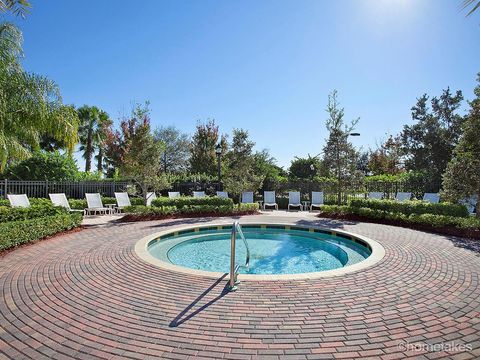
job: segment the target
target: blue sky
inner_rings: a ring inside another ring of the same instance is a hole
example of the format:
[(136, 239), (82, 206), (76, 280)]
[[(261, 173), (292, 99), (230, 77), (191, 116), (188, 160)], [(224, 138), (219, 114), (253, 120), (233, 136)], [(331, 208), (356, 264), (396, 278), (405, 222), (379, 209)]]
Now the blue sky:
[(65, 103), (95, 105), (105, 110), (116, 120), (129, 111), (133, 102), (151, 101), (152, 126), (173, 125), (188, 133), (193, 133), (197, 121), (215, 117), (223, 132), (230, 133), (235, 126), (248, 129), (259, 150), (267, 147), (281, 166), (288, 166), (293, 156), (317, 155), (324, 146), (327, 94), (337, 88), (347, 119), (361, 117), (358, 129), (362, 136), (352, 140), (356, 146), (373, 147), (390, 133), (399, 133), (403, 124), (410, 123), (410, 108), (422, 93), (438, 95), (445, 86), (462, 90), (467, 98), (471, 98), (476, 76), (480, 69), (480, 12), (465, 19), (465, 13), (460, 10), (460, 0), (371, 0), (257, 1), (155, 0), (138, 2), (105, 0), (95, 1), (32, 0), (34, 8), (26, 20), (15, 20), (24, 32), (25, 68), (53, 79), (59, 84)]

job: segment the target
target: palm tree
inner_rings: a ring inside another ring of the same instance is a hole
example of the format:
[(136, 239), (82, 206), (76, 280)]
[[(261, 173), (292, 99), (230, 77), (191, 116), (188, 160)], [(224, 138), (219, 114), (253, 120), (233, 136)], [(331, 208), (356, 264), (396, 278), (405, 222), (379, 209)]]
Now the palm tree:
[(95, 143), (98, 152), (96, 156), (97, 164), (97, 172), (102, 174), (103, 170), (103, 162), (105, 154), (105, 150), (107, 138), (107, 135), (113, 123), (109, 116), (106, 112), (101, 110), (99, 114), (98, 125), (94, 135)]
[(80, 151), (83, 151), (83, 157), (85, 160), (85, 172), (89, 172), (91, 169), (91, 165), (92, 159), (94, 152), (94, 134), (97, 128), (99, 120), (99, 109), (94, 106), (90, 107), (90, 106), (85, 105), (78, 109), (78, 114), (80, 121), (79, 131)]
[(0, 171), (4, 171), (6, 163), (30, 157), (32, 150), (39, 149), (42, 136), (47, 135), (59, 141), (64, 141), (67, 150), (71, 154), (77, 141), (78, 117), (73, 107), (63, 105), (59, 89), (55, 83), (46, 77), (26, 72), (22, 68), (19, 61), (23, 55), (22, 48), (22, 33), (15, 25), (3, 22), (0, 26), (0, 160)]
[(470, 15), (478, 9), (480, 8), (480, 1), (476, 0), (463, 0), (463, 9), (466, 9), (470, 7), (471, 6), (473, 6), (473, 8), (471, 8), (467, 15), (468, 16)]
[(80, 121), (79, 132), (80, 144), (80, 151), (83, 151), (83, 156), (85, 160), (85, 171), (88, 172), (92, 170), (92, 158), (98, 149), (98, 153), (95, 157), (97, 161), (97, 171), (101, 173), (103, 170), (103, 160), (107, 129), (114, 123), (110, 119), (108, 113), (95, 106), (89, 106), (85, 105), (77, 110)]

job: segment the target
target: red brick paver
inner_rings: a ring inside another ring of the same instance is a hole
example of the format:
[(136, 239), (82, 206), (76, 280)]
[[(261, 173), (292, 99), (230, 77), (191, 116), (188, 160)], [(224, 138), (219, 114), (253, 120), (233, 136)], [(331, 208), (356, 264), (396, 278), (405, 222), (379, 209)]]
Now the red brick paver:
[[(0, 358), (64, 359), (121, 358), (135, 359), (160, 358), (292, 359), (355, 358), (400, 359), (408, 357), (473, 359), (480, 357), (480, 291), (479, 282), (480, 258), (477, 253), (456, 246), (446, 237), (376, 224), (350, 224), (307, 217), (305, 221), (297, 216), (289, 221), (340, 228), (373, 238), (386, 248), (385, 259), (368, 269), (338, 277), (296, 281), (244, 281), (236, 293), (224, 292), (226, 278), (217, 280), (168, 271), (144, 262), (135, 255), (134, 245), (140, 238), (168, 227), (201, 220), (151, 222), (97, 227), (45, 241), (13, 251), (0, 259)], [(278, 216), (263, 215), (241, 221), (279, 221)]]

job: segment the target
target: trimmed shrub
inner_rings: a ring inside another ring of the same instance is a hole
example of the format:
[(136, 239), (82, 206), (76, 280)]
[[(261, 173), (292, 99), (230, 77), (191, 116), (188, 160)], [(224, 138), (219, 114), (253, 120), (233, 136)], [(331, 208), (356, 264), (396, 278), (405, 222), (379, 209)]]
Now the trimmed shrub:
[(183, 208), (193, 206), (206, 206), (217, 207), (228, 206), (233, 209), (233, 200), (229, 198), (211, 197), (196, 198), (192, 197), (186, 197), (182, 196), (175, 198), (161, 197), (153, 200), (152, 205), (154, 207), (175, 206), (180, 212)]
[(480, 230), (480, 219), (473, 217), (460, 217), (425, 213), (425, 214), (408, 214), (390, 212), (386, 212), (382, 210), (348, 206), (324, 205), (321, 209), (320, 215), (342, 216), (351, 215), (355, 215), (376, 220), (385, 220), (402, 222), (410, 224), (416, 224), (427, 225), (433, 227), (453, 227), (470, 230)]
[(181, 215), (188, 215), (197, 214), (201, 215), (206, 214), (213, 214), (224, 215), (240, 213), (244, 214), (247, 213), (254, 213), (258, 211), (259, 207), (258, 203), (236, 204), (232, 203), (228, 205), (184, 205), (183, 207), (179, 208), (175, 206), (150, 206), (148, 207), (143, 205), (137, 206), (131, 206), (124, 209), (128, 218), (128, 214), (138, 215), (147, 217), (156, 216), (160, 217), (164, 216)]
[(55, 234), (59, 232), (68, 230), (80, 226), (82, 219), (82, 215), (78, 213), (73, 213), (71, 214), (66, 213), (57, 215), (18, 221), (8, 222), (0, 224), (0, 251), (16, 246), (41, 239)]
[(448, 203), (441, 203), (435, 204), (422, 201), (403, 201), (403, 202), (392, 200), (357, 199), (352, 199), (349, 203), (350, 206), (356, 208), (367, 208), (384, 212), (401, 213), (406, 215), (417, 214), (415, 215), (428, 214), (461, 217), (470, 217), (467, 209), (464, 205)]
[[(52, 203), (49, 199), (41, 198), (29, 198), (30, 204), (33, 205), (52, 205)], [(10, 207), (10, 202), (6, 199), (1, 199), (0, 202), (0, 206), (5, 206)]]
[(259, 204), (257, 203), (241, 203), (234, 206), (234, 212), (247, 213), (254, 213), (258, 211), (259, 209)]
[(40, 204), (35, 204), (28, 208), (21, 208), (17, 207), (13, 208), (8, 206), (0, 206), (0, 223), (15, 221), (26, 220), (30, 219), (56, 215), (63, 214), (67, 213), (67, 211), (60, 207), (56, 207), (51, 204), (39, 203)]
[(177, 211), (176, 207), (166, 206), (160, 207), (140, 205), (136, 205), (138, 206), (131, 206), (124, 208), (125, 213), (143, 215), (153, 215), (166, 216), (175, 214)]

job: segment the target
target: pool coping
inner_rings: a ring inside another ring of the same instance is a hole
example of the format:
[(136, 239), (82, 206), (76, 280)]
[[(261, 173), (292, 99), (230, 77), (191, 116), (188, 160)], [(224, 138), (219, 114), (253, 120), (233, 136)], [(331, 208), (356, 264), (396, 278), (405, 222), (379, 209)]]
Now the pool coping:
[[(261, 275), (253, 274), (239, 274), (238, 279), (242, 281), (266, 281), (289, 280), (302, 280), (334, 277), (356, 272), (372, 266), (378, 263), (385, 255), (385, 250), (381, 244), (374, 240), (361, 235), (341, 230), (332, 229), (318, 226), (305, 225), (301, 225), (293, 223), (277, 222), (268, 223), (246, 222), (244, 226), (270, 226), (275, 225), (289, 227), (308, 229), (314, 229), (327, 231), (334, 235), (340, 234), (361, 240), (367, 243), (370, 247), (372, 252), (370, 256), (363, 261), (337, 269), (297, 274), (265, 274)], [(228, 227), (230, 224), (222, 223), (211, 223), (199, 225), (190, 224), (168, 229), (148, 235), (140, 240), (135, 245), (135, 252), (143, 261), (167, 270), (178, 272), (189, 275), (199, 276), (217, 279), (225, 275), (223, 272), (212, 272), (187, 268), (163, 261), (152, 256), (148, 251), (148, 246), (150, 242), (162, 236), (175, 232), (180, 232), (186, 230), (214, 227)]]

